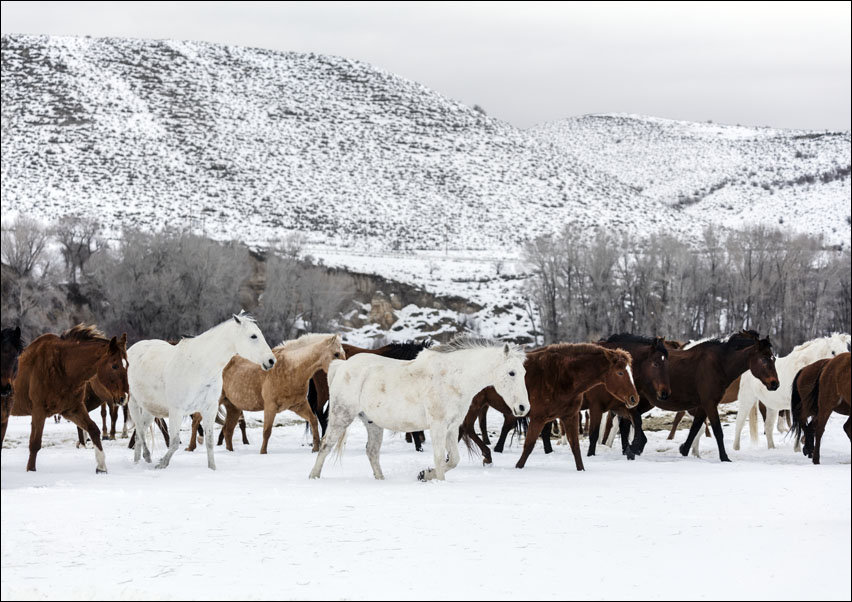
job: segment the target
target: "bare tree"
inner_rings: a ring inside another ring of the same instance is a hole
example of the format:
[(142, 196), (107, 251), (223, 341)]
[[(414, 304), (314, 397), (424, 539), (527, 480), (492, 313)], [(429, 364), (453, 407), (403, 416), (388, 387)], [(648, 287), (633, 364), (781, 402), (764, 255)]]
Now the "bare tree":
[(85, 218), (80, 216), (72, 215), (64, 218), (52, 229), (52, 233), (60, 245), (68, 276), (69, 282), (76, 284), (78, 279), (78, 272), (82, 273), (85, 265), (94, 253), (100, 249), (102, 242), (98, 239), (101, 229), (99, 223), (95, 220)]
[(49, 238), (48, 232), (35, 220), (21, 215), (8, 229), (2, 229), (2, 241), (0, 241), (0, 252), (2, 252), (2, 261), (11, 268), (20, 276), (30, 276), (40, 263), (47, 260), (45, 254), (45, 248)]

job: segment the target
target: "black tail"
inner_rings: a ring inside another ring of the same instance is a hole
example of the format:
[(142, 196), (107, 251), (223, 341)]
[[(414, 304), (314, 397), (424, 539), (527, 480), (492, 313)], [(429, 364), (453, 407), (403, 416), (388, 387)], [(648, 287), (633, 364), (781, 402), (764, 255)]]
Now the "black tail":
[(481, 456), (481, 451), (478, 446), (474, 444), (468, 433), (462, 428), (460, 428), (460, 439), (464, 444), (467, 449), (470, 458)]
[(798, 390), (798, 380), (801, 373), (801, 369), (795, 376), (792, 384), (791, 407), (791, 414), (792, 426), (789, 433), (793, 435), (796, 440), (800, 440), (803, 430), (803, 420), (801, 416), (802, 410), (802, 400)]
[(516, 436), (519, 440), (521, 435), (527, 436), (526, 435), (528, 431), (529, 421), (528, 415), (521, 418), (517, 418), (515, 426), (513, 433), (512, 438), (513, 440)]
[(791, 407), (791, 416), (792, 424), (791, 431), (797, 440), (801, 438), (803, 431), (807, 439), (803, 450), (806, 455), (808, 454), (810, 445), (809, 444), (812, 437), (812, 424), (808, 424), (808, 419), (817, 415), (818, 411), (819, 387), (819, 379), (824, 366), (823, 365), (814, 379), (814, 385), (803, 400), (800, 394), (798, 387), (798, 381), (802, 371), (800, 370), (796, 375), (792, 384)]

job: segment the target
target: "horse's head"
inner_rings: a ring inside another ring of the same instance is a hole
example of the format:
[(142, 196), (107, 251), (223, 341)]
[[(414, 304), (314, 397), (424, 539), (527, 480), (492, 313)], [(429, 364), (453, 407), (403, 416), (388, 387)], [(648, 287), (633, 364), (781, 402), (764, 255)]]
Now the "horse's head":
[(128, 362), (126, 347), (126, 333), (120, 338), (113, 337), (109, 342), (102, 356), (98, 361), (95, 378), (91, 382), (97, 381), (98, 385), (95, 389), (95, 393), (103, 400), (111, 400), (120, 405), (125, 405), (129, 389), (127, 374)]
[(254, 363), (260, 364), (264, 371), (272, 369), (276, 361), (272, 350), (268, 345), (262, 333), (254, 320), (242, 313), (238, 315), (234, 314), (230, 324), (233, 334), (232, 341), (235, 353)]
[(346, 355), (342, 345), (340, 335), (330, 335), (323, 343), (323, 350), (321, 356), (322, 369), (327, 373), (331, 362), (336, 359), (346, 359)]
[(852, 343), (852, 335), (845, 333), (835, 333), (830, 336), (825, 338), (827, 348), (825, 353), (827, 354), (821, 357), (828, 357), (828, 353), (832, 357), (839, 355), (846, 352), (850, 351), (850, 343)]
[(639, 402), (639, 395), (636, 389), (632, 373), (631, 357), (628, 353), (618, 349), (606, 349), (606, 356), (609, 364), (604, 377), (603, 384), (609, 393), (629, 408), (635, 407)]
[(644, 382), (649, 383), (657, 399), (662, 400), (668, 399), (671, 393), (669, 375), (668, 348), (665, 340), (661, 337), (656, 337), (653, 342), (651, 352), (636, 369), (642, 373), (637, 373), (637, 378)]
[(779, 379), (775, 367), (775, 358), (769, 338), (757, 340), (756, 344), (749, 346), (749, 368), (753, 376), (759, 380), (770, 391), (774, 391), (778, 389), (780, 385)]
[(526, 370), (524, 366), (525, 358), (525, 353), (519, 348), (504, 344), (500, 354), (500, 360), (497, 365), (496, 372), (493, 377), (493, 387), (511, 409), (515, 417), (523, 417), (529, 412), (530, 404), (525, 381)]
[(18, 367), (18, 357), (23, 349), (20, 327), (2, 329), (2, 344), (0, 344), (0, 392), (4, 397), (12, 394), (12, 381), (16, 378)]

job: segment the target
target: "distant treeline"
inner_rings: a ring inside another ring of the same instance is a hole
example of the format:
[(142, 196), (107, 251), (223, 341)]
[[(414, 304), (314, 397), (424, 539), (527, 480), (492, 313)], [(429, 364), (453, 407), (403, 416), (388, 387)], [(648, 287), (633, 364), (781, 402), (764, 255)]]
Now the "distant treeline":
[(835, 331), (850, 332), (850, 270), (850, 251), (827, 247), (820, 238), (759, 227), (722, 233), (707, 228), (700, 240), (683, 241), (666, 234), (644, 237), (620, 236), (598, 231), (590, 243), (587, 234), (569, 225), (558, 236), (540, 237), (526, 246), (525, 255), (535, 273), (527, 286), (531, 310), (539, 327), (539, 342), (591, 340), (617, 332), (630, 332), (678, 339), (703, 338), (747, 327), (771, 336), (776, 352), (785, 353), (800, 342)]
[(80, 321), (93, 321), (108, 333), (127, 332), (131, 340), (154, 337), (166, 339), (202, 332), (243, 307), (253, 311), (272, 345), (294, 335), (296, 330), (324, 331), (353, 295), (350, 290), (308, 261), (298, 259), (301, 241), (293, 237), (281, 242), (266, 253), (265, 261), (253, 260), (247, 247), (237, 243), (220, 243), (189, 233), (169, 230), (154, 234), (126, 230), (118, 242), (105, 244), (98, 223), (78, 217), (67, 217), (55, 228), (46, 229), (24, 217), (2, 231), (2, 324), (20, 324), (28, 341), (44, 332), (56, 332)]

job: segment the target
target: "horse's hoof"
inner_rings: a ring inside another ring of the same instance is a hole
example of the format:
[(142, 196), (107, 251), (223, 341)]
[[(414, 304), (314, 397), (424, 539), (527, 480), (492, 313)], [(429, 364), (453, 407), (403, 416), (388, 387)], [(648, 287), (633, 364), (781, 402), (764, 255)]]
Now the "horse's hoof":
[(155, 465), (155, 469), (163, 469), (167, 468), (168, 464), (167, 463), (159, 462)]
[(216, 470), (216, 466), (214, 465), (209, 465), (208, 467), (209, 469), (214, 471)]
[(545, 449), (544, 452), (546, 454), (548, 454), (553, 453), (552, 447), (550, 450)]
[(685, 457), (688, 456), (689, 450), (690, 449), (685, 443), (678, 447), (681, 454), (681, 455)]
[(192, 452), (196, 449), (194, 448), (187, 447), (186, 449), (185, 447), (185, 451), (190, 452)]
[(725, 462), (731, 462), (731, 460), (727, 457), (723, 457), (725, 458), (720, 458), (720, 461)]
[(626, 455), (626, 459), (629, 460), (635, 460), (635, 455), (631, 453), (627, 454)]
[(426, 477), (425, 475), (426, 471), (425, 470), (421, 470), (416, 478), (420, 481), (426, 481)]
[(107, 474), (107, 470), (105, 469), (96, 468), (96, 474)]

